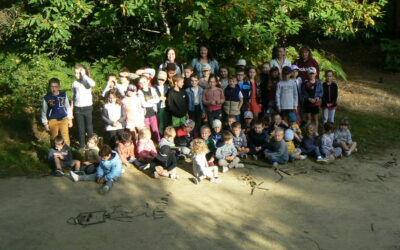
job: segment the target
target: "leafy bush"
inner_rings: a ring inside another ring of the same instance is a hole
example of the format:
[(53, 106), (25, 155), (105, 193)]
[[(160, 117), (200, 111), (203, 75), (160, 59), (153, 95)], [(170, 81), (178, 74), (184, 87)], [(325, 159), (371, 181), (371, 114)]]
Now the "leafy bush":
[(390, 70), (400, 71), (400, 40), (399, 40), (382, 39), (381, 44), (381, 49), (385, 54), (385, 60), (386, 68)]

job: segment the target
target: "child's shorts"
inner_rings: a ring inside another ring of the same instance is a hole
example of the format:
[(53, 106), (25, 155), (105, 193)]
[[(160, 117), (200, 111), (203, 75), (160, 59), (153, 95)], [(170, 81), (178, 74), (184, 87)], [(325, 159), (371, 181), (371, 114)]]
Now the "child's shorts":
[(304, 109), (303, 111), (304, 113), (319, 114), (320, 110), (320, 107), (319, 106), (315, 106), (310, 103), (305, 103), (304, 105)]

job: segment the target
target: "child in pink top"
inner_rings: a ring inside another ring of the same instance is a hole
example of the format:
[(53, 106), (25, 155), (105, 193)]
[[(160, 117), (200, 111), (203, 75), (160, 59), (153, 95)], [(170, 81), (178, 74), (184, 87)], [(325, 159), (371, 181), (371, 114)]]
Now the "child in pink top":
[(123, 165), (129, 165), (127, 164), (132, 163), (136, 160), (135, 153), (135, 148), (132, 139), (132, 135), (130, 131), (124, 131), (122, 134), (121, 139), (118, 144), (117, 149), (118, 154)]
[(137, 139), (136, 135), (138, 131), (145, 127), (145, 113), (144, 109), (141, 104), (140, 100), (137, 94), (137, 87), (132, 84), (130, 84), (127, 89), (126, 94), (126, 95), (122, 101), (122, 102), (124, 106), (127, 117), (126, 120), (127, 123), (126, 128), (130, 130), (133, 133), (135, 141)]
[(144, 170), (150, 167), (150, 163), (155, 157), (157, 153), (156, 147), (151, 139), (151, 133), (149, 128), (143, 128), (143, 129), (139, 131), (139, 139), (137, 143), (137, 159), (134, 163), (138, 166), (140, 170)]
[(208, 120), (211, 125), (213, 121), (213, 120), (217, 119), (221, 120), (222, 116), (222, 105), (225, 101), (223, 90), (217, 86), (218, 83), (216, 78), (213, 74), (209, 79), (209, 85), (210, 87), (205, 90), (203, 94), (203, 103), (207, 108)]

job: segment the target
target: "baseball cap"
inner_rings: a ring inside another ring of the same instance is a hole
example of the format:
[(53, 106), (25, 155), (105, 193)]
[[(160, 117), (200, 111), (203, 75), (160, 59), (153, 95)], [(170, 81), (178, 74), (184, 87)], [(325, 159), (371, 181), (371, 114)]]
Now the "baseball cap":
[(209, 70), (211, 70), (211, 66), (208, 64), (206, 64), (202, 67), (202, 71)]
[(244, 114), (244, 118), (253, 118), (253, 113), (250, 111), (246, 111)]
[(127, 88), (127, 91), (133, 91), (133, 92), (137, 91), (137, 87), (135, 85), (131, 84), (129, 84)]
[(297, 121), (297, 117), (295, 113), (294, 112), (290, 112), (289, 114), (288, 112), (287, 118), (289, 122), (296, 122)]
[(195, 126), (195, 122), (193, 120), (189, 119), (187, 119), (184, 123), (185, 128), (186, 127), (189, 127), (194, 128)]
[(285, 132), (284, 137), (286, 142), (287, 141), (292, 141), (294, 138), (294, 134), (293, 130), (289, 129), (288, 128)]
[(167, 73), (164, 71), (159, 71), (157, 77), (158, 79), (165, 80), (167, 79)]
[(239, 59), (236, 64), (236, 66), (246, 66), (246, 60), (244, 59)]
[(291, 69), (294, 71), (295, 70), (299, 70), (298, 66), (296, 65), (291, 65)]
[(212, 124), (212, 128), (221, 127), (222, 127), (222, 122), (220, 120), (216, 119), (214, 120), (213, 120)]
[(308, 74), (316, 74), (317, 72), (315, 67), (310, 67), (308, 70)]

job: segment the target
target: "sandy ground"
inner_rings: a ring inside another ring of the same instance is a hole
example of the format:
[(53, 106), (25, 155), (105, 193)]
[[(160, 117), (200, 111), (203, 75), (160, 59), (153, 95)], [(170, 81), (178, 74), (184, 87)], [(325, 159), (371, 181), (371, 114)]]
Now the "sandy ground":
[[(247, 165), (245, 169), (236, 169), (221, 175), (223, 182), (219, 184), (204, 181), (197, 185), (191, 183), (188, 178), (192, 176), (183, 168), (179, 169), (180, 180), (163, 179), (156, 180), (133, 168), (129, 168), (107, 196), (101, 196), (97, 191), (97, 184), (90, 182), (73, 183), (68, 177), (17, 178), (1, 179), (0, 184), (0, 249), (188, 249), (400, 249), (400, 170), (395, 153), (400, 151), (393, 149), (379, 155), (369, 156), (358, 154), (327, 165), (320, 165), (309, 160), (297, 162), (293, 166), (306, 166), (307, 174), (292, 176), (286, 176), (279, 182), (280, 177), (270, 168)], [(108, 221), (104, 223), (85, 227), (66, 224), (67, 219), (84, 212), (108, 209), (119, 205), (138, 214), (147, 211), (149, 216), (156, 205), (167, 213), (164, 218), (156, 219), (144, 215), (133, 218), (133, 222)], [(249, 173), (255, 178), (257, 183), (265, 182), (260, 186), (269, 190), (256, 189), (253, 195), (250, 194), (251, 186), (241, 178)], [(169, 192), (167, 206), (158, 203)], [(144, 207), (147, 202), (150, 208)]]

